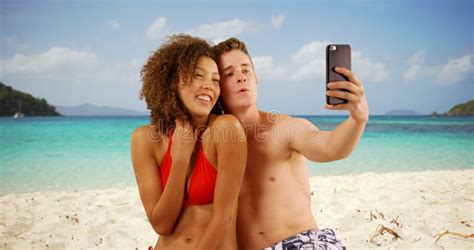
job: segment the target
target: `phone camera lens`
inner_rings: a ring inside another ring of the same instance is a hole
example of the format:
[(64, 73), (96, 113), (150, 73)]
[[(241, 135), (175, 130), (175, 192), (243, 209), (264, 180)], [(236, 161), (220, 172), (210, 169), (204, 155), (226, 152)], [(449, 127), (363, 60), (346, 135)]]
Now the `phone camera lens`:
[(337, 48), (337, 46), (333, 45), (331, 45), (330, 48), (331, 51), (335, 51)]

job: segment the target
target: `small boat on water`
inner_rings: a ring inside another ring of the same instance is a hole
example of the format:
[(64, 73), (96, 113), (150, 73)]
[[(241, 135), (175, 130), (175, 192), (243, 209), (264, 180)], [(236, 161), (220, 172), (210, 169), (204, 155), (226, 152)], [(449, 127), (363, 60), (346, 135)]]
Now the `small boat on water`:
[(13, 118), (23, 118), (24, 116), (24, 114), (20, 112), (16, 112), (13, 116)]

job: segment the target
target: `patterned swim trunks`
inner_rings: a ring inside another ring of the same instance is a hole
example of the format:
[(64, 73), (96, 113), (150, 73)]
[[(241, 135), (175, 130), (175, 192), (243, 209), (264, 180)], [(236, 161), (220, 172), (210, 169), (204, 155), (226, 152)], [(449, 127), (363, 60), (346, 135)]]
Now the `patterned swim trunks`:
[(314, 250), (346, 250), (346, 248), (338, 239), (337, 241), (334, 231), (331, 229), (328, 228), (317, 231), (315, 230), (309, 230), (290, 237), (269, 247), (264, 248), (263, 250)]

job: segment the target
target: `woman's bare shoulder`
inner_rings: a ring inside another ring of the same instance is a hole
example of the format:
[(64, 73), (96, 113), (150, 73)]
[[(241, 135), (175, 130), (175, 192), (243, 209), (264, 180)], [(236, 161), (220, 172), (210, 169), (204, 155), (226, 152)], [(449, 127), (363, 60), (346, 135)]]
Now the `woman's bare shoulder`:
[(146, 145), (152, 147), (159, 147), (162, 143), (165, 138), (165, 136), (160, 133), (160, 132), (156, 130), (154, 125), (145, 125), (137, 127), (133, 130), (131, 137), (131, 143), (133, 144), (137, 144)]
[(147, 133), (148, 133), (148, 131), (151, 125), (143, 125), (138, 127), (137, 127), (133, 130), (132, 135), (133, 136), (138, 137), (142, 136)]
[(210, 121), (211, 121), (212, 118), (212, 123), (210, 122), (210, 125), (211, 129), (218, 127), (225, 127), (239, 129), (237, 128), (242, 128), (242, 127), (239, 121), (234, 115), (228, 114), (223, 114), (225, 115), (220, 115), (218, 116), (212, 115)]
[(135, 156), (143, 160), (147, 159), (151, 160), (155, 162), (161, 162), (167, 149), (167, 145), (169, 140), (168, 138), (157, 131), (153, 125), (145, 125), (135, 128), (131, 136), (131, 146), (132, 158), (135, 154)]
[(224, 141), (228, 142), (238, 140), (245, 140), (246, 138), (245, 132), (239, 120), (233, 115), (226, 114), (224, 115), (220, 115), (215, 117), (210, 125), (210, 129), (209, 134), (211, 139), (215, 142)]

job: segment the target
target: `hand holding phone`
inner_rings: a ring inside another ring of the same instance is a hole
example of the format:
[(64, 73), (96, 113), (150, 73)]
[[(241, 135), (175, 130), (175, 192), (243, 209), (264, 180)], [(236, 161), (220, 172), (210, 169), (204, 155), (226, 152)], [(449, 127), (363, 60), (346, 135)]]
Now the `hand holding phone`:
[[(351, 49), (350, 45), (344, 44), (331, 44), (326, 47), (326, 92), (328, 89), (327, 84), (331, 82), (344, 81), (350, 81), (346, 77), (341, 74), (337, 73), (335, 70), (336, 67), (342, 67), (351, 70)], [(348, 103), (348, 100), (336, 97), (328, 96), (326, 94), (326, 103), (331, 105), (335, 105), (344, 103)], [(342, 90), (342, 89), (338, 91), (343, 91), (350, 92), (347, 90)]]

